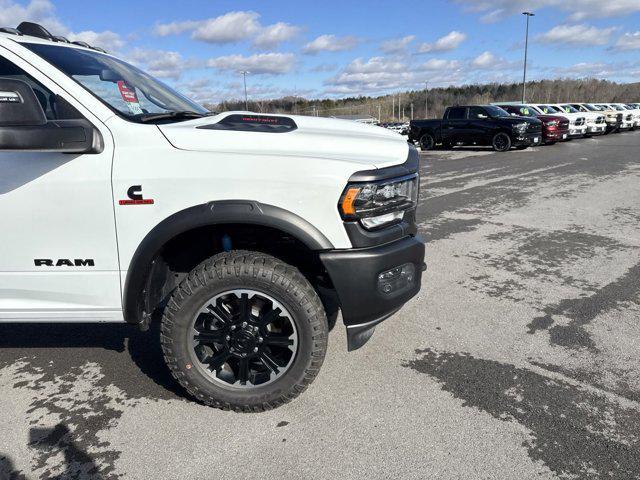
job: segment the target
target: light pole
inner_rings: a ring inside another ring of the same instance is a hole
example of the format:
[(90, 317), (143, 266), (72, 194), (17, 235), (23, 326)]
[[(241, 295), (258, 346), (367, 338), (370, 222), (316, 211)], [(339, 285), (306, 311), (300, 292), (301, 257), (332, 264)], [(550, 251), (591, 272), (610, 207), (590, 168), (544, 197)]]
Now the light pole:
[(428, 82), (425, 82), (425, 118), (428, 118)]
[(243, 76), (244, 89), (245, 103), (245, 111), (248, 111), (248, 97), (247, 92), (246, 75), (250, 73), (249, 71), (242, 71), (240, 72)]
[(526, 75), (527, 71), (528, 49), (529, 25), (530, 18), (536, 15), (531, 12), (522, 12), (526, 17), (526, 27), (525, 44), (524, 67), (523, 77), (522, 100), (522, 104), (526, 103)]

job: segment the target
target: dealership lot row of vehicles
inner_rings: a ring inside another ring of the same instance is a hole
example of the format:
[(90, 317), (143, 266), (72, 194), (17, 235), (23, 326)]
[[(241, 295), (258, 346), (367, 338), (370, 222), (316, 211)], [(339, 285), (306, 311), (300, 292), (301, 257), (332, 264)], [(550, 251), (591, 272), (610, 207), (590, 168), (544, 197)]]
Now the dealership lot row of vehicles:
[(578, 138), (589, 137), (636, 129), (640, 127), (640, 103), (569, 103), (547, 104), (526, 104), (515, 102), (506, 102), (487, 105), (456, 106), (447, 108), (442, 119), (414, 120), (410, 122), (408, 133), (409, 141), (420, 146), (424, 150), (430, 150), (440, 146), (446, 148), (457, 146), (490, 146), (496, 151), (507, 151), (512, 148), (521, 149), (544, 144), (549, 145)]

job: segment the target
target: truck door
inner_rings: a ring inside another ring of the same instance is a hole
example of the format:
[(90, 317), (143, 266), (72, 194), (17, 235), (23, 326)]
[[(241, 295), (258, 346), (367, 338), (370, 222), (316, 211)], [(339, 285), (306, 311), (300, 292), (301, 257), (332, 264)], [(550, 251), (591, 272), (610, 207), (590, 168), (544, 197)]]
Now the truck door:
[(469, 126), (467, 116), (467, 107), (452, 107), (448, 109), (446, 118), (443, 119), (442, 132), (443, 143), (454, 144), (469, 144), (469, 134), (468, 130)]
[(119, 271), (111, 181), (113, 142), (109, 131), (88, 111), (60, 87), (12, 52), (0, 46), (0, 78), (26, 82), (33, 90), (48, 120), (87, 118), (101, 133), (105, 146), (100, 154), (71, 154), (29, 151), (0, 151), (0, 217), (2, 221), (2, 234), (0, 238), (0, 321), (122, 321)]
[(468, 134), (469, 142), (481, 145), (488, 145), (491, 141), (493, 137), (493, 133), (489, 115), (484, 108), (476, 106), (472, 107), (469, 107), (468, 112), (469, 121), (468, 122)]

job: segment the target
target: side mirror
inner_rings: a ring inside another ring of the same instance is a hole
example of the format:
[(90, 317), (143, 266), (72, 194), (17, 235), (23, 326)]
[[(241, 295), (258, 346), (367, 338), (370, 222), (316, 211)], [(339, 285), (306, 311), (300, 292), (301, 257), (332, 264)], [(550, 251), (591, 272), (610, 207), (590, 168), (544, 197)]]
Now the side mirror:
[(483, 114), (481, 114), (481, 113), (477, 115), (477, 118), (480, 119), (487, 119), (488, 117), (487, 115)]
[(33, 151), (71, 153), (100, 153), (103, 149), (103, 140), (98, 130), (86, 119), (48, 121), (42, 107), (31, 87), (23, 81), (10, 79), (0, 79), (0, 151)]

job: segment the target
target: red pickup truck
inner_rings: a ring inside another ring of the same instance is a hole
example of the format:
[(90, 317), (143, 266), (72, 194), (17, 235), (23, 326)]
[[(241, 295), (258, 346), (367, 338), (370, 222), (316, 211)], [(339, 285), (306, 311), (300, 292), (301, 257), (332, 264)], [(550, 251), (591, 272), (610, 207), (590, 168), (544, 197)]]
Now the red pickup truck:
[(570, 139), (569, 134), (569, 120), (565, 117), (557, 115), (540, 114), (526, 105), (518, 104), (498, 104), (501, 108), (514, 115), (536, 118), (542, 122), (542, 140), (544, 145), (552, 145), (559, 141), (565, 141)]

